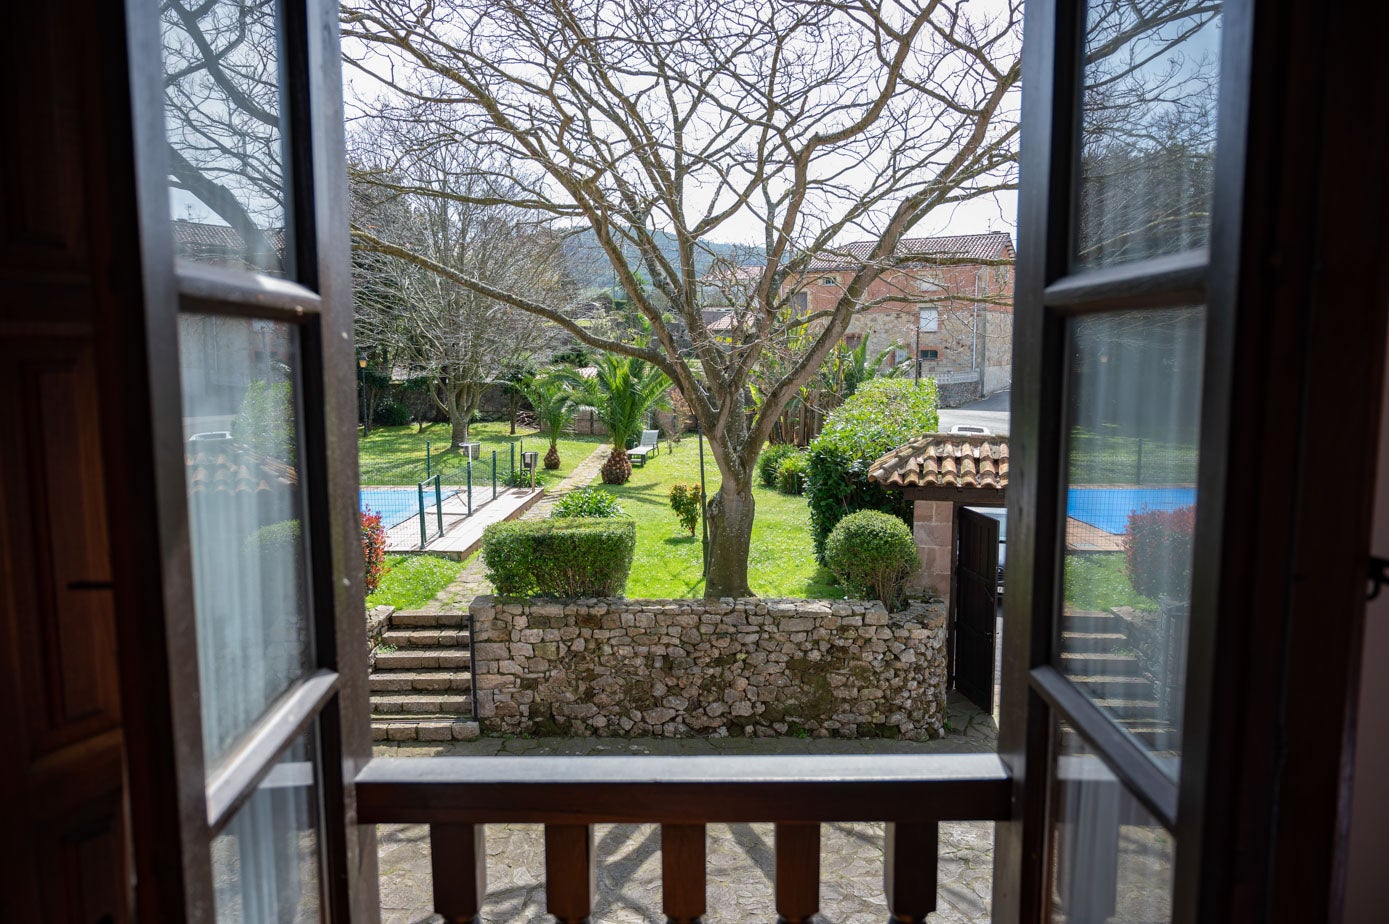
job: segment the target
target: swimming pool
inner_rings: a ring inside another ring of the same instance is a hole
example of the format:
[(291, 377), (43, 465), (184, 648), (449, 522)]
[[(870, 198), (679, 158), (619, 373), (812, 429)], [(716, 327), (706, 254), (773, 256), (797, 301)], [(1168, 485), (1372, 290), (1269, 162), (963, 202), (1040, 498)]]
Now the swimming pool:
[[(385, 488), (362, 488), (360, 492), (359, 505), (361, 509), (368, 509), (382, 516), (383, 528), (389, 529), (419, 514), (419, 501), (417, 488), (387, 487)], [(432, 489), (426, 491), (425, 498), (426, 511), (432, 510), (436, 504)], [(442, 496), (445, 500), (456, 493), (456, 489), (445, 488)]]
[(1121, 535), (1127, 531), (1127, 521), (1130, 513), (1146, 510), (1172, 510), (1195, 504), (1196, 494), (1195, 487), (1074, 487), (1069, 489), (1067, 501), (1067, 515), (1112, 534)]

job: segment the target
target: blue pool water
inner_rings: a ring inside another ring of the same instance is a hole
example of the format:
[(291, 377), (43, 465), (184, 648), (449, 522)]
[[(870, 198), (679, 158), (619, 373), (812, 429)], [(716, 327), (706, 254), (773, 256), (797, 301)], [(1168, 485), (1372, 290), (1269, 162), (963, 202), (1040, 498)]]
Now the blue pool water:
[(1195, 504), (1196, 492), (1194, 487), (1075, 487), (1069, 489), (1067, 501), (1067, 515), (1115, 535), (1121, 535), (1127, 531), (1127, 520), (1130, 513), (1151, 510), (1168, 511)]
[[(404, 522), (419, 512), (417, 488), (362, 488), (360, 494), (359, 507), (381, 515), (383, 519), (383, 528), (389, 529)], [(425, 496), (426, 511), (432, 510), (435, 505), (434, 493), (430, 489)], [(446, 488), (442, 496), (446, 499), (456, 492)]]

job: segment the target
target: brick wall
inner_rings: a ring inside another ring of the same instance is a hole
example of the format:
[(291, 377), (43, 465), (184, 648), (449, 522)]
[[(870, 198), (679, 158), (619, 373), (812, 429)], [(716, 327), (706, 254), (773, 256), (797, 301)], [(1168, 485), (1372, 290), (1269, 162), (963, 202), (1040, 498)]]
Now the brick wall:
[(483, 596), (472, 602), (478, 712), (484, 731), (587, 736), (764, 736), (805, 734), (818, 737), (897, 737), (919, 740), (940, 736), (945, 718), (946, 636), (944, 605), (932, 600), (891, 615), (877, 602), (738, 599), (721, 601), (596, 599), (565, 601), (512, 601)]
[(914, 577), (914, 592), (928, 591), (938, 595), (945, 605), (949, 605), (953, 564), (954, 532), (954, 503), (947, 501), (928, 501), (918, 500), (914, 502), (913, 532), (922, 568)]

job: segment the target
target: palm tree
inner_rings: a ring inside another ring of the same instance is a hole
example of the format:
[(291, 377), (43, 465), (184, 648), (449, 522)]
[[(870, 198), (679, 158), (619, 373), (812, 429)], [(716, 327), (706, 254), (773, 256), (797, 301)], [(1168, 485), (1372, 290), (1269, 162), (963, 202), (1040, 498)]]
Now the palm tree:
[(564, 376), (555, 374), (530, 376), (518, 384), (521, 390), (534, 407), (538, 420), (548, 431), (549, 449), (544, 459), (544, 467), (548, 470), (557, 469), (561, 463), (557, 445), (562, 430), (571, 423), (578, 411), (579, 406), (574, 397), (574, 392)]
[(605, 484), (624, 484), (631, 477), (631, 463), (626, 451), (627, 441), (640, 432), (650, 410), (663, 404), (671, 383), (661, 370), (639, 359), (612, 354), (603, 354), (596, 363), (597, 374), (590, 380), (584, 380), (584, 384), (591, 392), (599, 416), (609, 428), (613, 448), (600, 473)]

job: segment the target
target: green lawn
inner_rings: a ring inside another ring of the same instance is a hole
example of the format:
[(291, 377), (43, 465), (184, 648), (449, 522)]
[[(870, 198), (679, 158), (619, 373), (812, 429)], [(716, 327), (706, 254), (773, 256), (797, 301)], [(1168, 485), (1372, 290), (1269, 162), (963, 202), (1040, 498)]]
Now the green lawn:
[(1068, 555), (1065, 560), (1065, 600), (1077, 609), (1092, 611), (1105, 611), (1113, 607), (1126, 606), (1141, 610), (1157, 610), (1157, 602), (1137, 593), (1133, 588), (1126, 574), (1125, 559), (1123, 553), (1082, 553)]
[(1117, 435), (1103, 430), (1095, 431), (1076, 428), (1071, 433), (1070, 458), (1070, 479), (1072, 484), (1192, 484), (1196, 481), (1197, 449), (1193, 443), (1174, 443)]
[[(450, 429), (447, 423), (427, 424), (420, 434), (414, 425), (374, 428), (370, 436), (359, 440), (360, 483), (364, 485), (412, 485), (426, 478), (426, 442), (432, 447), (434, 470), (443, 469), (446, 479), (465, 465), (459, 451), (450, 449)], [(474, 462), (474, 484), (490, 481), (491, 452), (496, 449), (500, 473), (504, 474), (510, 461), (509, 445), (517, 444), (517, 465), (522, 448), (540, 452), (542, 458), (548, 447), (548, 438), (534, 430), (519, 428), (516, 436), (509, 435), (507, 424), (500, 422), (475, 423), (469, 432), (473, 440), (482, 443), (482, 458)], [(558, 443), (562, 466), (555, 472), (545, 474), (551, 484), (555, 484), (604, 441), (601, 437), (565, 435)]]
[[(617, 496), (625, 512), (636, 520), (637, 542), (633, 567), (625, 593), (628, 598), (696, 598), (703, 595), (700, 537), (683, 533), (668, 500), (669, 486), (678, 481), (699, 483), (698, 449), (695, 438), (687, 436), (670, 454), (662, 442), (661, 454), (649, 460), (645, 467), (635, 468), (628, 484), (619, 487), (603, 486)], [(756, 507), (750, 562), (750, 583), (755, 594), (764, 597), (843, 598), (843, 592), (830, 583), (832, 577), (815, 563), (809, 527), (809, 510), (804, 498), (783, 495), (761, 486), (754, 488)], [(706, 447), (705, 466), (707, 491), (712, 495), (722, 481)]]
[(417, 608), (428, 602), (455, 579), (464, 567), (464, 563), (432, 555), (387, 555), (385, 563), (387, 569), (376, 591), (365, 599), (367, 608), (388, 604), (402, 610)]

